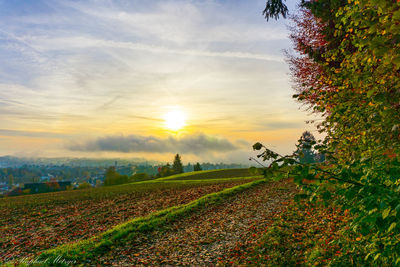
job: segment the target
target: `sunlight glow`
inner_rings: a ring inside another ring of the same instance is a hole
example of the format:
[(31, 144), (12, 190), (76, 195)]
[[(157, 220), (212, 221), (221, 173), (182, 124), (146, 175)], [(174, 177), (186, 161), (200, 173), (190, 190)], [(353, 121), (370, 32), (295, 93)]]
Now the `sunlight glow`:
[(176, 109), (178, 110), (174, 110), (170, 111), (164, 115), (164, 123), (166, 128), (175, 131), (177, 131), (183, 128), (186, 124), (186, 117), (184, 113), (180, 110)]

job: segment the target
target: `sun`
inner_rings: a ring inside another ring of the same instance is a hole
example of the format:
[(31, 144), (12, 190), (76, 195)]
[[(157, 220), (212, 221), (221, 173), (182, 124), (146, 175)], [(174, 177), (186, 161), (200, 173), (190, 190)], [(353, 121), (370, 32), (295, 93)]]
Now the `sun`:
[(185, 113), (180, 110), (176, 109), (178, 110), (174, 110), (170, 111), (164, 115), (164, 123), (166, 128), (175, 131), (177, 131), (183, 128), (186, 124), (186, 118)]

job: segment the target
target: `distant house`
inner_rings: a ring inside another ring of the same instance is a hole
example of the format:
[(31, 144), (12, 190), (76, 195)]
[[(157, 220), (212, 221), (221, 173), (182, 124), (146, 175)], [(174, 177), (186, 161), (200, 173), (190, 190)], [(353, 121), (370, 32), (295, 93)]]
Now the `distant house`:
[(1, 195), (6, 193), (10, 190), (9, 189), (8, 185), (4, 183), (0, 183), (0, 193)]
[(5, 183), (0, 183), (0, 189), (4, 190), (8, 190), (8, 185)]
[(50, 174), (46, 174), (48, 175), (41, 176), (40, 179), (41, 182), (50, 181), (55, 178), (54, 177), (54, 176)]
[(20, 188), (15, 188), (13, 189), (5, 194), (5, 195), (10, 196), (18, 196), (23, 194), (22, 189)]
[(45, 182), (43, 181), (48, 181), (51, 179), (47, 176), (41, 176), (40, 179), (40, 181)]
[(24, 184), (24, 186), (23, 190), (25, 190), (29, 189), (31, 194), (32, 193), (43, 193), (48, 192), (61, 191), (66, 190), (68, 186), (72, 186), (70, 181), (50, 181), (52, 182), (38, 183), (28, 183)]

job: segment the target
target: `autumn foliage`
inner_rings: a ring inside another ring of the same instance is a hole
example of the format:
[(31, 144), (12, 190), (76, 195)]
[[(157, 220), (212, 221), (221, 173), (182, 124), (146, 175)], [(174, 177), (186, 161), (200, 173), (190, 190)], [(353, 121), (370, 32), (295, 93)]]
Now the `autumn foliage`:
[(317, 18), (307, 9), (301, 9), (300, 14), (292, 16), (292, 26), (290, 26), (291, 33), (290, 38), (292, 41), (296, 55), (287, 53), (287, 60), (289, 64), (293, 83), (296, 84), (295, 89), (298, 93), (297, 97), (311, 106), (317, 106), (322, 104), (321, 99), (320, 92), (327, 91), (334, 91), (335, 89), (332, 85), (320, 79), (324, 74), (324, 69), (317, 61), (320, 57), (320, 53), (326, 49), (327, 43), (322, 32), (325, 25), (322, 20)]
[(296, 161), (295, 155), (282, 156), (257, 143), (253, 148), (264, 151), (259, 156), (272, 161), (269, 169), (269, 173), (282, 166), (295, 165), (292, 172), (296, 182), (302, 184), (304, 179), (314, 181), (314, 183), (303, 184), (303, 188), (311, 200), (322, 199), (328, 203), (333, 200), (355, 216), (349, 224), (349, 232), (360, 234), (367, 245), (364, 251), (365, 257), (376, 264), (391, 265), (400, 263), (400, 200), (399, 192), (400, 178), (400, 5), (399, 1), (373, 0), (321, 0), (317, 1), (302, 1), (300, 14), (294, 16), (291, 36), (296, 54), (288, 56), (296, 94), (294, 98), (307, 105), (324, 119), (316, 127), (326, 137), (312, 146), (327, 158), (323, 164), (306, 165)]

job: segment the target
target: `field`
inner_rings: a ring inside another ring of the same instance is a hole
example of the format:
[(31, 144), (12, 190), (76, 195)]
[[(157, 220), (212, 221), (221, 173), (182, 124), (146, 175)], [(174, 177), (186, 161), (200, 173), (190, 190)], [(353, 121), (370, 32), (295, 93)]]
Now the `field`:
[[(349, 217), (340, 209), (327, 209), (306, 203), (294, 205), (293, 196), (299, 192), (292, 180), (261, 179), (257, 176), (249, 176), (248, 170), (219, 170), (191, 173), (149, 181), (94, 189), (5, 198), (0, 201), (1, 220), (0, 259), (3, 263), (15, 264), (24, 259), (52, 262), (62, 259), (66, 262), (91, 266), (162, 265), (191, 265), (202, 266), (207, 265), (236, 266), (255, 265), (319, 265), (337, 259), (339, 263), (344, 250), (340, 247), (360, 239), (354, 236), (350, 239), (343, 236), (341, 231)], [(354, 262), (354, 258), (349, 258), (348, 263)], [(342, 245), (336, 244), (341, 239)]]
[(252, 173), (249, 169), (222, 169), (220, 170), (212, 170), (192, 172), (181, 174), (171, 176), (157, 179), (158, 180), (194, 180), (215, 179), (230, 178), (253, 177), (262, 177), (256, 173)]
[(214, 180), (215, 176), (209, 180), (159, 181), (98, 188), (94, 189), (61, 192), (5, 198), (0, 200), (0, 263), (23, 257), (30, 257), (44, 250), (63, 244), (88, 238), (109, 229), (114, 226), (137, 217), (144, 216), (156, 211), (170, 207), (187, 203), (205, 195), (254, 180), (254, 178)]
[[(297, 190), (291, 180), (268, 181), (246, 169), (231, 169), (187, 173), (154, 180), (116, 186), (5, 198), (0, 200), (0, 261), (4, 263), (18, 262), (21, 258), (54, 260), (60, 256), (67, 261), (93, 266), (104, 265), (120, 266), (125, 265), (250, 265), (268, 264), (274, 262), (278, 265), (283, 256), (289, 264), (313, 262), (323, 262), (339, 253), (338, 247), (329, 245), (323, 251), (325, 239), (313, 240), (313, 233), (319, 233), (317, 237), (330, 233), (340, 237), (338, 233), (343, 221), (338, 213), (332, 211), (320, 212), (315, 216), (316, 209), (304, 208), (314, 221), (304, 219), (302, 210), (293, 206), (292, 199)], [(290, 251), (294, 256), (289, 257), (286, 250)]]
[(150, 232), (142, 232), (129, 238), (124, 239), (114, 245), (113, 249), (92, 259), (92, 264), (105, 264), (121, 266), (131, 264), (135, 265), (206, 266), (221, 264), (231, 265), (231, 259), (240, 258), (242, 251), (251, 247), (272, 222), (271, 218), (285, 207), (295, 191), (295, 186), (287, 181), (279, 181), (281, 182), (262, 183), (248, 189), (236, 193), (225, 198), (221, 201), (207, 206), (189, 215), (169, 223)]

